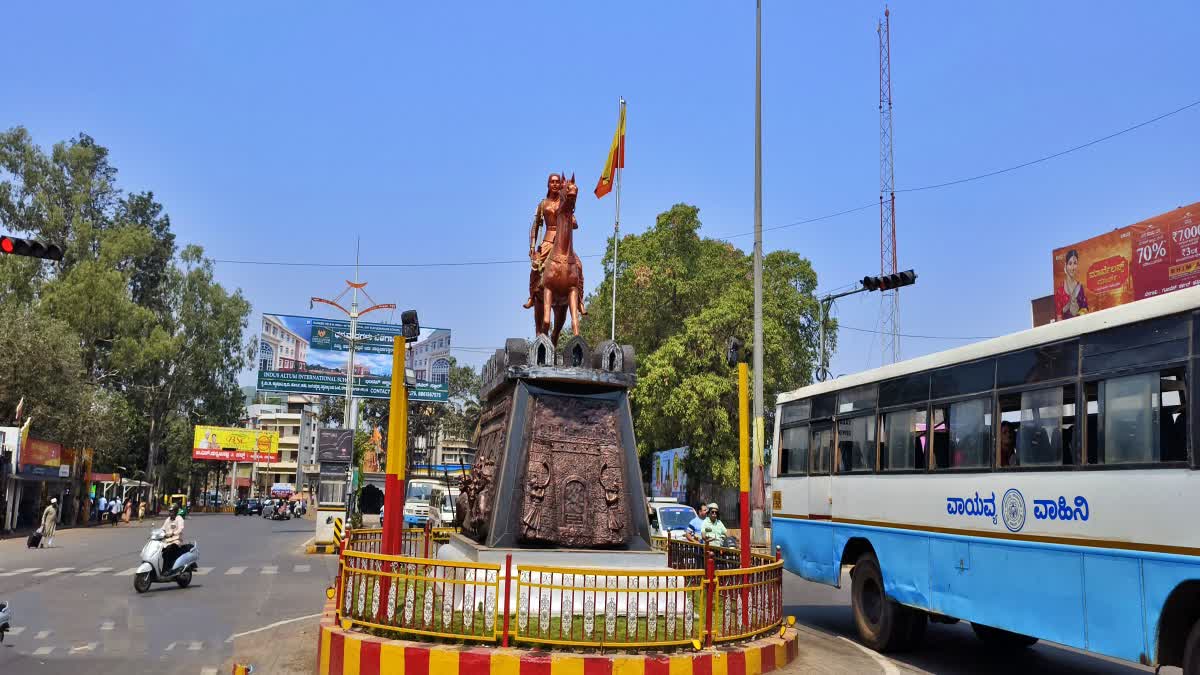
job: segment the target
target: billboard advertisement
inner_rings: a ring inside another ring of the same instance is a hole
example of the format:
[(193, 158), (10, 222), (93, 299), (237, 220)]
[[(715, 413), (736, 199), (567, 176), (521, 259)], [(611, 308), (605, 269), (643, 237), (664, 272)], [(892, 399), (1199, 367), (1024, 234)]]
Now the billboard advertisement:
[[(350, 323), (345, 320), (273, 314), (264, 314), (259, 339), (257, 386), (259, 390), (322, 395), (345, 395), (349, 353)], [(357, 343), (354, 367), (354, 396), (364, 398), (389, 398), (392, 366), (393, 338), (402, 335), (402, 325), (370, 323), (360, 321), (357, 325)], [(422, 327), (419, 340), (409, 344), (406, 365), (415, 372), (416, 384), (409, 387), (409, 401), (445, 402), (449, 400), (448, 381), (450, 366), (450, 333), (448, 329)]]
[(318, 460), (322, 463), (329, 462), (348, 463), (352, 460), (353, 444), (353, 431), (346, 429), (331, 429), (323, 428), (318, 430)]
[(277, 431), (206, 426), (197, 425), (194, 430), (193, 459), (204, 460), (246, 462), (279, 462), (279, 435)]
[(1200, 284), (1200, 201), (1072, 245), (1055, 249), (1053, 253), (1054, 320), (1061, 320)]
[[(61, 463), (61, 454), (63, 449), (60, 444), (31, 437), (26, 439), (22, 447), (19, 461), (21, 465), (59, 467)], [(57, 475), (57, 469), (54, 474)]]
[(651, 497), (673, 497), (681, 501), (686, 500), (687, 486), (687, 477), (683, 467), (683, 462), (688, 453), (688, 447), (683, 447), (674, 449), (653, 453), (651, 485)]

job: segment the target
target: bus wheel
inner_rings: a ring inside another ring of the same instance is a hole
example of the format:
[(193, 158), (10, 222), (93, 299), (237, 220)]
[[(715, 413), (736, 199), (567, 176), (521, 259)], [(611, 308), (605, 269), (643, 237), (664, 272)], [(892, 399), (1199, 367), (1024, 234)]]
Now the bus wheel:
[(1029, 647), (1038, 642), (1038, 638), (988, 626), (980, 624), (972, 623), (972, 628), (979, 639), (983, 641), (988, 647), (1007, 649)]
[(1185, 644), (1183, 658), (1183, 671), (1184, 675), (1200, 675), (1200, 620), (1197, 620), (1191, 629)]
[(913, 614), (905, 608), (887, 597), (877, 559), (873, 553), (868, 552), (860, 556), (851, 571), (852, 587), (852, 604), (856, 626), (861, 640), (865, 645), (877, 651), (892, 651), (902, 648), (909, 641)]

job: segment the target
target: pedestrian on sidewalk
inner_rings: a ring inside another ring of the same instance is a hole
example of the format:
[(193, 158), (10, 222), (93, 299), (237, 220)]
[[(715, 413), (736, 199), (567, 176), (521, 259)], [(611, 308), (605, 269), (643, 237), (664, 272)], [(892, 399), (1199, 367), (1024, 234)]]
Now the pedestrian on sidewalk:
[(97, 523), (102, 525), (107, 520), (108, 514), (108, 502), (107, 497), (102, 493), (98, 500)]
[(53, 546), (53, 539), (55, 532), (57, 521), (57, 498), (52, 498), (49, 504), (43, 512), (41, 523), (42, 539), (41, 547), (49, 548)]
[(139, 501), (138, 506), (138, 515), (137, 515), (139, 523), (143, 521), (146, 511), (146, 506), (145, 501)]
[(132, 512), (133, 504), (132, 500), (127, 500), (124, 505), (122, 517), (122, 522), (126, 523), (130, 522)]
[(119, 519), (121, 512), (121, 499), (116, 497), (110, 502), (109, 509), (110, 507), (110, 521), (112, 526), (115, 527)]

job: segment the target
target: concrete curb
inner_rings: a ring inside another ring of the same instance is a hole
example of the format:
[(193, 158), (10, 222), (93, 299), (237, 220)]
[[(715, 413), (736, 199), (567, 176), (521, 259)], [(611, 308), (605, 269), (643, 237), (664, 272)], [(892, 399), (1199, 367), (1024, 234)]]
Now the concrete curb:
[(694, 652), (592, 655), (482, 646), (443, 645), (432, 643), (385, 639), (343, 629), (336, 625), (331, 602), (326, 607), (321, 623), (316, 672), (320, 675), (466, 675), (478, 673), (506, 675), (759, 675), (783, 668), (798, 657), (797, 631), (791, 627), (785, 630), (782, 637), (771, 637), (733, 647)]
[(337, 554), (337, 544), (320, 544), (310, 543), (305, 546), (306, 554)]

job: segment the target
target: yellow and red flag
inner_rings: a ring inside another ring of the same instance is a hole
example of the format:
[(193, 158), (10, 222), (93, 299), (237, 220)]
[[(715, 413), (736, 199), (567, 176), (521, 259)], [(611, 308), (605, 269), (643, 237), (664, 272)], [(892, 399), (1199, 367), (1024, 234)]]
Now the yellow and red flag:
[(601, 198), (611, 191), (616, 175), (616, 169), (625, 167), (625, 130), (626, 118), (624, 101), (622, 100), (617, 128), (615, 132), (606, 163), (594, 192), (597, 198)]

